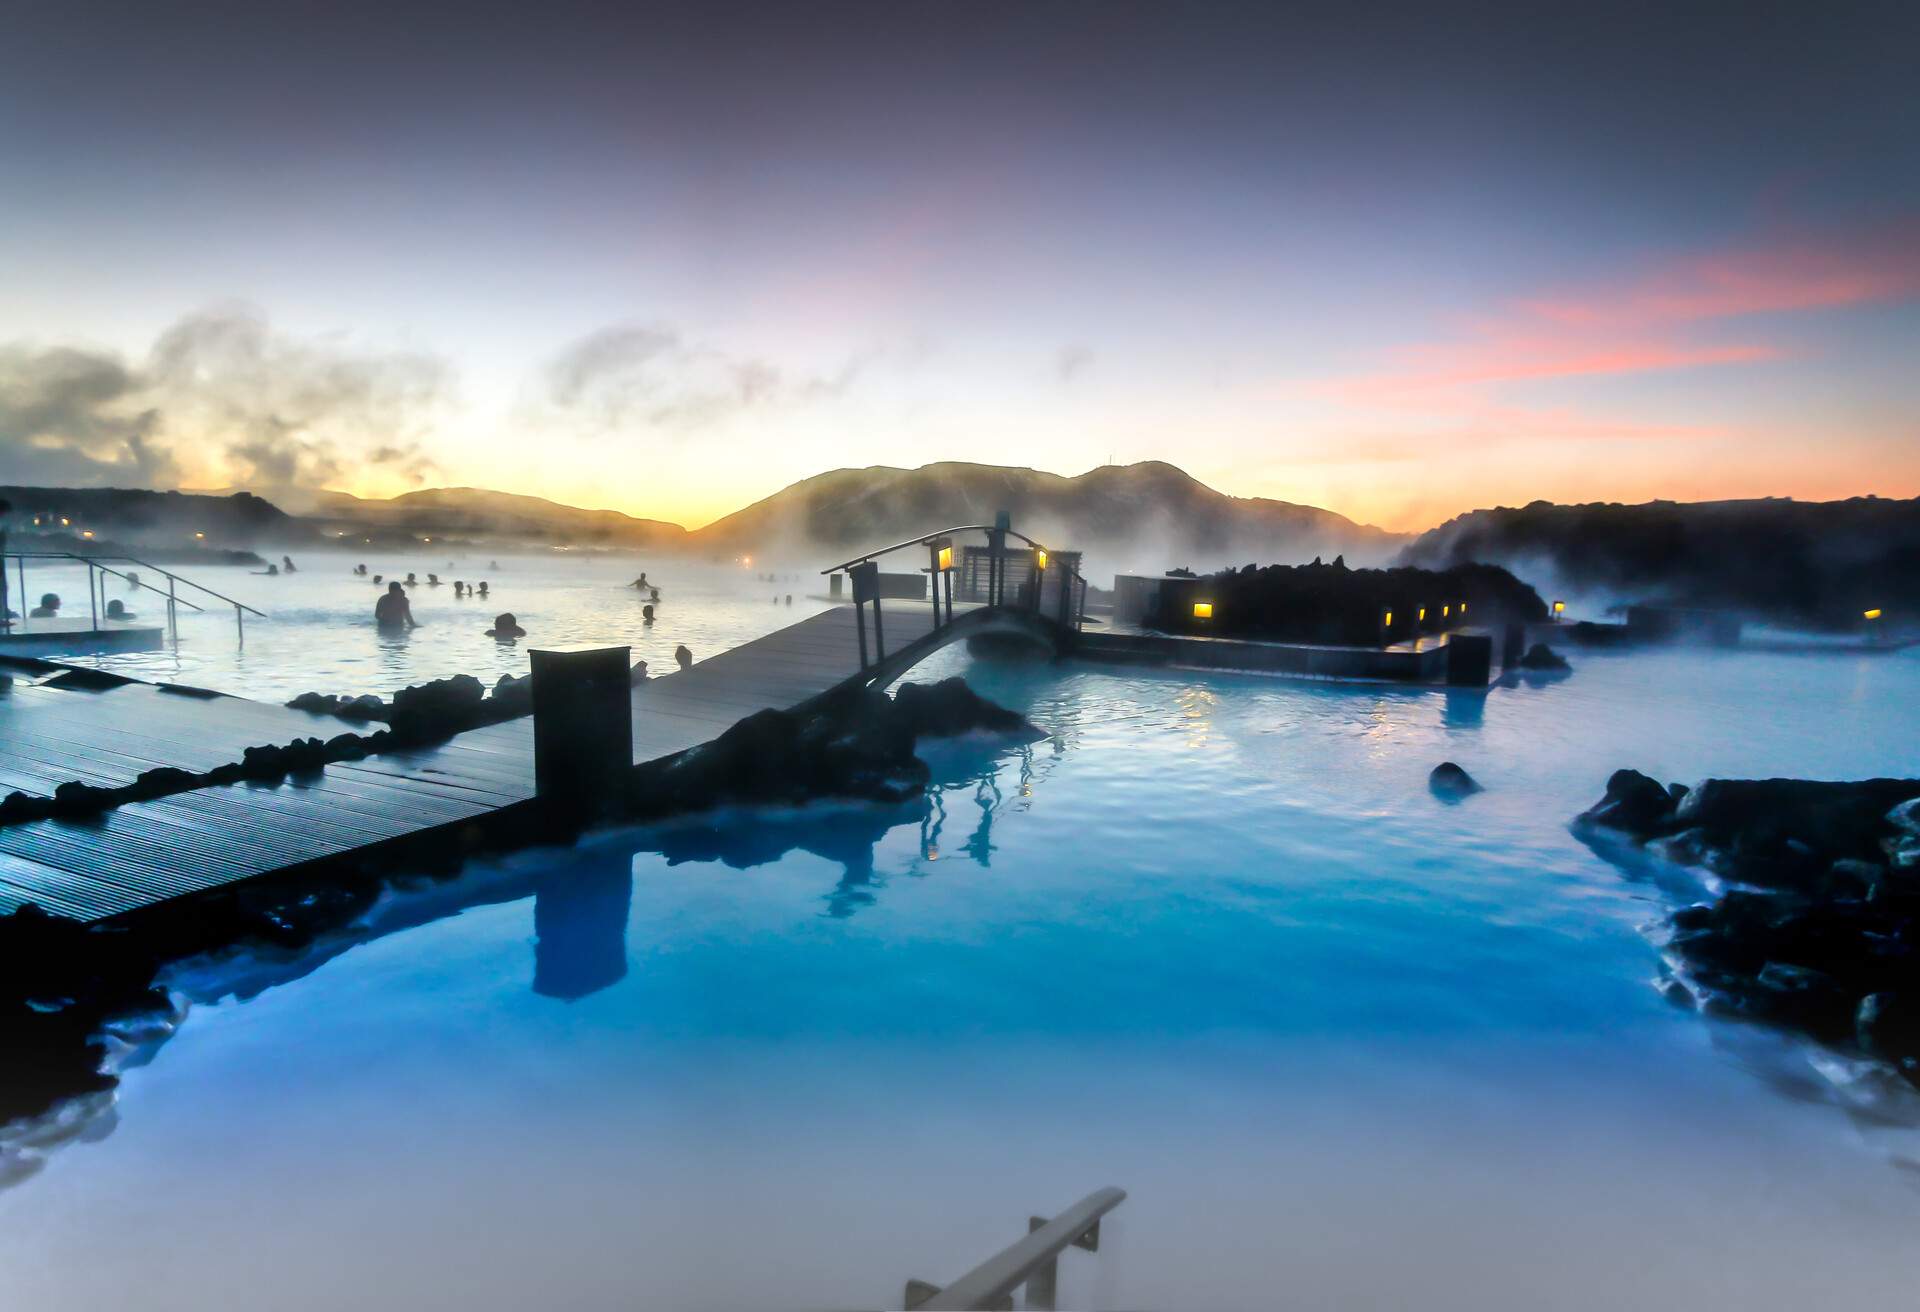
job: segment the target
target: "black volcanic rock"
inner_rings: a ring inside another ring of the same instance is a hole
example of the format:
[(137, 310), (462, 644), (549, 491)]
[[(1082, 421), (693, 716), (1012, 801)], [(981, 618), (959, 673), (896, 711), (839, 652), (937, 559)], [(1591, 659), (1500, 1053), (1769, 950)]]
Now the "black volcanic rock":
[(1708, 780), (1689, 790), (1669, 790), (1641, 773), (1621, 769), (1611, 777), (1603, 800), (1576, 820), (1576, 829), (1607, 828), (1643, 841), (1671, 860), (1703, 864), (1733, 884), (1713, 903), (1682, 908), (1671, 914), (1669, 951), (1715, 1011), (1795, 1028), (1829, 1044), (1853, 1044), (1894, 1064), (1920, 1084), (1920, 1028), (1911, 999), (1920, 998), (1920, 870), (1896, 863), (1915, 837), (1907, 827), (1920, 812), (1920, 780), (1880, 779), (1846, 782), (1791, 780)]
[(1565, 672), (1571, 669), (1570, 663), (1545, 643), (1535, 643), (1521, 658), (1518, 663), (1520, 668), (1536, 672)]
[(1456, 801), (1483, 789), (1466, 770), (1454, 762), (1448, 761), (1435, 766), (1429, 776), (1429, 789), (1442, 799)]
[(1400, 556), (1404, 564), (1440, 567), (1471, 561), (1501, 564), (1525, 574), (1547, 573), (1570, 588), (1608, 594), (1616, 600), (1731, 609), (1778, 623), (1832, 629), (1857, 628), (1865, 608), (1886, 607), (1889, 614), (1920, 614), (1920, 501), (1868, 497), (1821, 503), (1774, 499), (1696, 503), (1558, 505), (1540, 501), (1518, 509), (1476, 510), (1420, 535)]

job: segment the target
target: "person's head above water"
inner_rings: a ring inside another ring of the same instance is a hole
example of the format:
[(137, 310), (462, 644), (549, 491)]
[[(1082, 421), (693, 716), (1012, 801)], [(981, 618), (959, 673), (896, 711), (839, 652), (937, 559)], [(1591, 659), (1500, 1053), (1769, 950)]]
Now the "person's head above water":
[(488, 635), (500, 638), (524, 636), (525, 630), (518, 625), (516, 616), (510, 612), (505, 612), (496, 616), (493, 629), (488, 631)]
[(403, 586), (401, 582), (396, 581), (388, 584), (388, 591), (389, 595), (403, 595)]

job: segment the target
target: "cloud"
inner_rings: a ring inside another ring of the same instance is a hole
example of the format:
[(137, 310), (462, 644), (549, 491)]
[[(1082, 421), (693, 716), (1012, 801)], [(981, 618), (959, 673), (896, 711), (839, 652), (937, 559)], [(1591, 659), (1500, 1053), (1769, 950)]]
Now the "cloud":
[[(1671, 260), (1616, 282), (1513, 299), (1488, 314), (1465, 320), (1451, 338), (1402, 348), (1393, 368), (1330, 383), (1326, 389), (1350, 403), (1426, 409), (1466, 408), (1496, 385), (1685, 368), (1747, 364), (1781, 358), (1788, 348), (1767, 339), (1754, 317), (1920, 298), (1920, 219), (1908, 218), (1868, 228), (1737, 247)], [(1738, 331), (1738, 340), (1723, 339), (1728, 329)]]
[(842, 395), (855, 382), (860, 366), (855, 360), (832, 375), (793, 375), (762, 359), (736, 356), (711, 346), (691, 342), (668, 326), (618, 325), (598, 330), (569, 344), (548, 362), (545, 372), (545, 399), (555, 408), (608, 429), (634, 423), (654, 428), (689, 431), (717, 425), (741, 413)]
[(178, 472), (169, 449), (155, 437), (159, 412), (140, 404), (141, 381), (123, 362), (108, 354), (71, 348), (37, 350), (18, 344), (0, 347), (0, 482), (86, 485), (109, 483), (147, 487), (169, 485)]
[(451, 372), (439, 358), (423, 354), (367, 352), (332, 340), (308, 341), (277, 332), (256, 311), (231, 305), (184, 316), (160, 335), (144, 363), (136, 365), (108, 352), (0, 346), (0, 478), (21, 482), (173, 486), (190, 474), (195, 480), (270, 488), (319, 487), (372, 468), (417, 486), (435, 467), (421, 445), (450, 389)]

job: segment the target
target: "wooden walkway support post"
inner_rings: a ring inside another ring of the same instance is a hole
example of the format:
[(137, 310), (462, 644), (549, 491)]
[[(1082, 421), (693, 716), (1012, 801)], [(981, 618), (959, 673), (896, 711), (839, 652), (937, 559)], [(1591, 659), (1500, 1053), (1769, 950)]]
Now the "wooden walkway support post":
[(882, 627), (878, 564), (869, 560), (850, 566), (847, 572), (851, 581), (857, 628), (861, 669), (865, 670), (868, 666), (865, 620), (865, 605), (872, 602), (876, 661), (885, 659), (885, 651)]
[(609, 799), (618, 790), (632, 766), (633, 746), (629, 647), (584, 647), (531, 650), (531, 664), (536, 796), (571, 810), (590, 810)]

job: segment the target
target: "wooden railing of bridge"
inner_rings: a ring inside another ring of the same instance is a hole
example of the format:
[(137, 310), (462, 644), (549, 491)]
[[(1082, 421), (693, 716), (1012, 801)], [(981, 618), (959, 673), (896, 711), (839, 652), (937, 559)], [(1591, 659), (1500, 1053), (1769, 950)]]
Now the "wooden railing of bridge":
[[(927, 564), (917, 569), (928, 576), (927, 596), (934, 620), (933, 633), (921, 636), (920, 642), (939, 635), (955, 622), (954, 577), (961, 562), (959, 537), (978, 534), (985, 539), (987, 568), (985, 580), (976, 582), (975, 595), (962, 598), (970, 611), (1023, 612), (1051, 621), (1062, 634), (1077, 633), (1084, 622), (1087, 584), (1072, 558), (1012, 529), (1005, 518), (993, 525), (966, 525), (950, 527), (868, 552), (820, 571), (825, 577), (846, 573), (855, 610), (860, 669), (864, 672), (887, 661), (880, 560), (896, 553), (925, 553)], [(1010, 591), (1011, 566), (1023, 566), (1024, 579)], [(871, 657), (867, 638), (869, 607), (873, 634)], [(1046, 600), (1050, 574), (1054, 581), (1052, 604)], [(896, 604), (911, 605), (911, 598), (893, 598)]]

